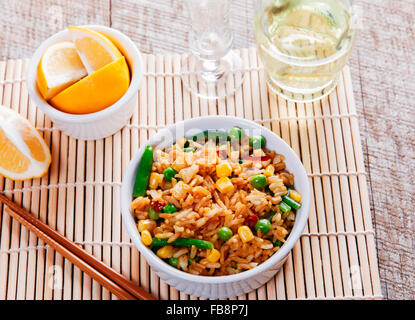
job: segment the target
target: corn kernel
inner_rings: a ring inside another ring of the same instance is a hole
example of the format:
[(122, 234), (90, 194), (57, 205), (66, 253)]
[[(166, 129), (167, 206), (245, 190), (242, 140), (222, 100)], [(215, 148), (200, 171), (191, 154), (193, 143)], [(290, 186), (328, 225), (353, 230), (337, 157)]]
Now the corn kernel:
[(208, 261), (213, 263), (217, 262), (220, 258), (221, 256), (220, 252), (216, 249), (212, 249), (207, 257), (206, 257)]
[(159, 249), (156, 254), (157, 254), (157, 256), (163, 259), (165, 259), (169, 258), (173, 255), (174, 251), (174, 250), (173, 246), (169, 245), (167, 246), (165, 246)]
[(294, 190), (290, 190), (289, 197), (299, 203), (301, 202), (302, 196), (298, 191)]
[(228, 177), (222, 177), (216, 181), (216, 186), (218, 190), (222, 193), (227, 193), (233, 190), (234, 188), (233, 184), (232, 183)]
[(267, 177), (274, 175), (275, 169), (273, 165), (271, 164), (267, 166), (264, 172), (264, 175)]
[(158, 173), (154, 172), (152, 172), (149, 179), (149, 188), (152, 189), (156, 189), (159, 185), (160, 184), (162, 179), (162, 175)]
[(152, 237), (150, 231), (146, 230), (145, 230), (141, 232), (141, 239), (143, 244), (147, 246), (150, 246), (152, 243)]
[(255, 238), (251, 230), (248, 226), (242, 226), (238, 228), (238, 232), (239, 236), (243, 242), (248, 242)]
[(231, 165), (227, 162), (223, 162), (217, 165), (216, 166), (216, 171), (217, 175), (219, 178), (224, 177), (229, 177), (232, 173), (232, 169)]
[(148, 219), (144, 220), (139, 220), (138, 225), (138, 230), (139, 232), (143, 232), (144, 230), (148, 230), (150, 231), (154, 229), (157, 225), (157, 224), (154, 220)]

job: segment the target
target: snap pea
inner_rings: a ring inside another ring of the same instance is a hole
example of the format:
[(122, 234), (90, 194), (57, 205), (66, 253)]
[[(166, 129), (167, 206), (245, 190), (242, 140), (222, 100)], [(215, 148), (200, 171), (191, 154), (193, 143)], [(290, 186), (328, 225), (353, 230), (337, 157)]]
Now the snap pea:
[(137, 171), (136, 178), (133, 190), (133, 197), (135, 198), (140, 196), (145, 197), (149, 178), (153, 163), (153, 149), (151, 145), (147, 145), (145, 148)]
[(168, 243), (168, 238), (160, 239), (153, 237), (153, 241), (152, 243), (153, 247), (162, 247), (168, 245), (174, 245), (184, 247), (190, 247), (193, 245), (200, 249), (213, 249), (213, 245), (211, 242), (203, 240), (191, 238), (180, 238), (170, 243)]
[(299, 203), (287, 196), (282, 196), (282, 201), (288, 205), (292, 208), (296, 210), (300, 209), (301, 208), (301, 204)]
[(184, 150), (182, 151), (187, 152), (195, 152), (195, 148), (193, 147), (187, 147), (182, 149)]

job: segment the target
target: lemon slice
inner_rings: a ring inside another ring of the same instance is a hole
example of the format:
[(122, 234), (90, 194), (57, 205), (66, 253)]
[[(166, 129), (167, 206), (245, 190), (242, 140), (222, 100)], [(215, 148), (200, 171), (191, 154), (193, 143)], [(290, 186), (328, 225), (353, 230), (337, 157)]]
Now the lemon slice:
[(79, 81), (58, 94), (49, 101), (56, 108), (64, 112), (74, 114), (85, 114), (99, 111), (113, 104), (121, 98), (129, 88), (130, 80), (130, 75), (128, 66), (124, 56), (101, 68), (97, 71)]
[(63, 41), (48, 47), (44, 53), (38, 66), (37, 81), (38, 88), (43, 98), (47, 100), (51, 98), (61, 91), (87, 75), (87, 71), (84, 66), (77, 52), (75, 45), (69, 41)]
[(43, 176), (47, 171), (51, 162), (51, 156), (50, 151), (45, 142), (36, 129), (32, 126), (30, 122), (12, 110), (0, 105), (0, 174), (13, 180), (26, 180)]
[(80, 57), (87, 70), (89, 75), (112, 62), (113, 62), (123, 56), (116, 46), (105, 36), (98, 32), (86, 28), (76, 27), (68, 27), (73, 42), (74, 42)]

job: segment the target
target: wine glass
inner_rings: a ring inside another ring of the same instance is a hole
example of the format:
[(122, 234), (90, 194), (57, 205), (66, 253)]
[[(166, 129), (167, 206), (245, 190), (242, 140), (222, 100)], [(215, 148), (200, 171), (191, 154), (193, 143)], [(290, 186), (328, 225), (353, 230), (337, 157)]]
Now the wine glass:
[(256, 5), (255, 22), (255, 37), (259, 54), (264, 65), (268, 85), (271, 90), (286, 99), (296, 102), (309, 102), (318, 100), (328, 95), (336, 86), (341, 71), (351, 53), (354, 41), (355, 29), (353, 23), (352, 6), (353, 0), (258, 0)]
[(220, 99), (231, 95), (240, 87), (243, 80), (243, 62), (239, 55), (232, 51), (233, 37), (229, 21), (229, 16), (231, 0), (186, 0), (186, 3), (190, 19), (190, 25), (189, 42), (191, 54), (184, 57), (182, 61), (182, 78), (185, 88), (193, 94), (200, 97), (210, 99)]

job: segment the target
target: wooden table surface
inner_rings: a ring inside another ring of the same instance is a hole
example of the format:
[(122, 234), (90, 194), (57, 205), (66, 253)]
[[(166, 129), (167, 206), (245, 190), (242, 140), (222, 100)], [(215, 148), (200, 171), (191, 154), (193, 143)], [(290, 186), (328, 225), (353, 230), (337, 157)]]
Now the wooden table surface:
[[(382, 292), (387, 299), (415, 299), (415, 222), (414, 218), (415, 188), (415, 26), (415, 2), (408, 0), (356, 0), (354, 5), (358, 13), (358, 33), (354, 50), (349, 61), (352, 74), (355, 98), (360, 118), (359, 122), (368, 180), (373, 221), (375, 227)], [(104, 0), (100, 1), (82, 0), (0, 0), (0, 60), (30, 57), (38, 45), (49, 36), (68, 25), (99, 24), (111, 26), (127, 34), (144, 53), (179, 53), (188, 51), (188, 21), (184, 1), (176, 0)], [(255, 0), (235, 0), (232, 5), (231, 20), (237, 48), (254, 46), (252, 25)]]

